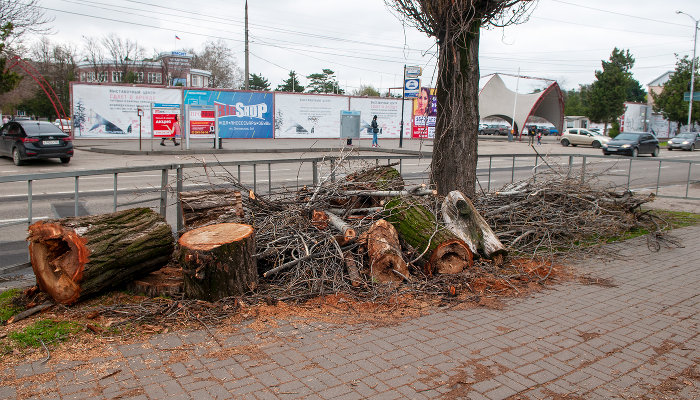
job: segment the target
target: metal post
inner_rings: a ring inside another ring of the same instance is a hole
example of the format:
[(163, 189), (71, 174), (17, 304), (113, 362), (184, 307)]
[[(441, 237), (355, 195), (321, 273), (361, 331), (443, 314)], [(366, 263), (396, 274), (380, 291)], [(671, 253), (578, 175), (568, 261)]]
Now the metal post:
[(571, 172), (572, 172), (573, 164), (573, 156), (570, 155), (569, 157), (568, 170), (567, 175), (567, 179), (570, 178)]
[(536, 181), (536, 177), (538, 165), (538, 158), (539, 157), (535, 156), (535, 163), (533, 173), (533, 183), (537, 182)]
[(512, 168), (511, 183), (515, 182), (514, 181), (515, 162), (515, 156), (513, 156), (512, 161)]
[(161, 191), (161, 195), (159, 207), (159, 213), (164, 217), (166, 217), (167, 207), (167, 193), (168, 173), (168, 169), (162, 169), (161, 180), (161, 185), (160, 189)]
[(28, 180), (28, 224), (32, 224), (33, 215), (32, 210), (32, 180)]
[(315, 188), (318, 184), (318, 170), (317, 161), (312, 161), (312, 175), (313, 179), (312, 183)]
[(689, 192), (689, 187), (691, 176), (691, 171), (693, 163), (694, 162), (688, 162), (689, 166), (688, 171), (687, 181), (686, 188), (686, 192), (685, 196), (687, 199)]
[(237, 166), (237, 170), (238, 182), (241, 183), (241, 166), (239, 163)]
[(402, 174), (402, 164), (403, 158), (400, 158), (399, 161), (399, 172), (401, 176)]
[(401, 99), (402, 101), (401, 114), (400, 131), (399, 144), (399, 148), (403, 148), (403, 142), (404, 120), (405, 98), (405, 91), (406, 69), (406, 63), (404, 66), (402, 81), (402, 95)]
[(632, 158), (630, 158), (628, 172), (627, 187), (628, 192), (630, 188), (631, 175), (632, 169)]
[(117, 181), (118, 173), (114, 173), (113, 176), (114, 176), (113, 183), (113, 212), (116, 212), (117, 210)]
[(659, 161), (659, 166), (657, 175), (656, 190), (655, 194), (658, 195), (659, 186), (660, 182), (661, 168), (662, 161)]
[(271, 194), (272, 192), (272, 180), (271, 167), (271, 163), (268, 163), (268, 194)]
[(336, 182), (335, 165), (335, 158), (330, 158), (331, 174), (331, 182)]
[(487, 192), (490, 192), (491, 174), (492, 164), (492, 160), (493, 156), (491, 154), (489, 157), (488, 180), (487, 185)]
[(257, 193), (257, 165), (255, 164), (253, 164), (253, 188), (254, 193)]
[(179, 233), (183, 230), (184, 226), (183, 216), (182, 212), (182, 208), (178, 206), (180, 203), (180, 195), (183, 189), (183, 169), (182, 165), (178, 165), (176, 171), (176, 224), (177, 234), (179, 238)]
[(79, 176), (75, 176), (74, 203), (74, 216), (78, 217), (79, 199)]
[(675, 12), (678, 14), (682, 14), (686, 15), (691, 18), (694, 22), (694, 39), (693, 54), (691, 62), (691, 71), (690, 92), (688, 118), (688, 131), (691, 132), (692, 130), (692, 111), (694, 92), (695, 61), (696, 55), (697, 33), (700, 20), (696, 20), (693, 16), (680, 10)]
[(582, 185), (585, 181), (586, 165), (586, 157), (585, 154), (582, 158), (582, 168), (581, 177), (581, 181)]

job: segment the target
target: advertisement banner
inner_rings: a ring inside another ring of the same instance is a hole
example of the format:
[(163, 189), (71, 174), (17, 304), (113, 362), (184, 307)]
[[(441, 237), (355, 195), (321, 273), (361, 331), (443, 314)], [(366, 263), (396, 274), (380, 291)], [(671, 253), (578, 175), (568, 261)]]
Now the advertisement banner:
[[(176, 89), (107, 85), (96, 85), (72, 83), (72, 108), (71, 112), (73, 120), (75, 137), (96, 138), (139, 138), (139, 126), (138, 107), (148, 111), (152, 103), (169, 103), (180, 104), (182, 97), (182, 90)], [(150, 132), (152, 128), (152, 121), (148, 118), (144, 118), (140, 127), (143, 132)]]
[(348, 97), (331, 95), (308, 95), (275, 93), (275, 138), (340, 138), (340, 115), (343, 110), (347, 111), (349, 106)]
[(201, 108), (193, 108), (197, 106), (190, 106), (188, 114), (188, 120), (189, 134), (191, 138), (205, 138), (210, 139), (215, 137), (215, 111), (213, 107), (205, 109)]
[(184, 90), (184, 104), (199, 105), (209, 105), (215, 107), (215, 114), (218, 119), (219, 138), (273, 138), (273, 94), (261, 92), (248, 92), (213, 90)]
[(153, 137), (169, 137), (174, 136), (173, 131), (173, 125), (179, 120), (180, 110), (180, 104), (172, 104), (154, 103), (151, 108), (152, 112), (152, 117)]
[(435, 126), (437, 114), (437, 98), (435, 94), (435, 89), (425, 87), (421, 87), (418, 98), (414, 100), (413, 108), (412, 129), (412, 138), (434, 138)]
[[(356, 98), (354, 97), (350, 99), (350, 109), (361, 111), (361, 122), (360, 131), (361, 137), (367, 138), (371, 138), (372, 134), (369, 130), (373, 116), (376, 115), (378, 124), (380, 129), (379, 138), (399, 138), (400, 133), (401, 113), (402, 108), (401, 103), (402, 99), (380, 98)], [(404, 123), (406, 127), (410, 127), (412, 111), (412, 102), (407, 100), (404, 109)], [(409, 137), (408, 130), (404, 130), (404, 137)]]

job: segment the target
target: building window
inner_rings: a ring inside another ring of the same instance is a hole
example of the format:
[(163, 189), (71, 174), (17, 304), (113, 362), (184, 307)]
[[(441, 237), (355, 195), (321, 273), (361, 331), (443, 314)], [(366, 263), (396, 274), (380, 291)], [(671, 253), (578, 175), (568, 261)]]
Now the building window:
[(162, 82), (162, 75), (161, 73), (157, 73), (149, 72), (148, 75), (148, 83), (155, 84), (161, 84)]
[(108, 80), (108, 76), (107, 72), (99, 72), (97, 76), (97, 81), (100, 82), (107, 82)]
[(142, 72), (138, 72), (136, 73), (137, 77), (136, 76), (137, 83), (143, 83), (144, 81), (144, 73)]
[(191, 77), (191, 86), (196, 87), (200, 87), (200, 81), (199, 76), (193, 75)]
[(112, 82), (122, 82), (123, 80), (123, 73), (120, 71), (112, 71)]

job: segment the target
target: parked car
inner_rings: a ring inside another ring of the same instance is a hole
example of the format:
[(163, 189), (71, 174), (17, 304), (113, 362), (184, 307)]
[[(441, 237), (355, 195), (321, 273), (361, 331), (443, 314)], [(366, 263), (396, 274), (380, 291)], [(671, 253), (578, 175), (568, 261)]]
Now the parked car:
[(510, 130), (509, 126), (505, 124), (489, 124), (486, 128), (480, 129), (479, 134), (484, 135), (507, 135)]
[(602, 151), (604, 155), (617, 154), (632, 155), (630, 156), (635, 157), (640, 154), (650, 154), (654, 157), (658, 156), (660, 149), (658, 140), (653, 134), (644, 132), (624, 132), (619, 134), (612, 140), (603, 145)]
[(685, 150), (694, 151), (696, 147), (700, 146), (700, 133), (692, 132), (688, 132), (679, 134), (667, 142), (667, 147), (669, 151), (676, 149), (681, 149)]
[(16, 165), (22, 165), (26, 160), (35, 159), (59, 158), (62, 163), (69, 163), (74, 153), (71, 137), (52, 123), (45, 121), (21, 120), (8, 122), (0, 130), (0, 156), (10, 156)]
[(598, 149), (610, 140), (610, 137), (605, 136), (587, 129), (579, 128), (571, 128), (565, 130), (559, 142), (564, 146), (588, 145)]
[(69, 119), (57, 119), (54, 121), (54, 125), (55, 125), (61, 129), (65, 133), (70, 134), (72, 129), (71, 122)]
[(483, 123), (479, 123), (478, 130), (479, 128), (479, 132), (480, 132), (484, 129), (488, 127), (488, 124)]
[(551, 135), (558, 136), (560, 132), (559, 132), (557, 128), (552, 126), (553, 127), (549, 127), (549, 134)]

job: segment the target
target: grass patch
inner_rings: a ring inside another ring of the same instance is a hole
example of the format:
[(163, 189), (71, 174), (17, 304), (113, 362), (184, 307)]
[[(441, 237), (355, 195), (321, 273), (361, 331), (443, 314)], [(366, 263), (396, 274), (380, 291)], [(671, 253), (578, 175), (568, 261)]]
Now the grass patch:
[(22, 297), (22, 292), (18, 289), (10, 289), (0, 293), (0, 323), (4, 323), (6, 321), (11, 317), (16, 314), (20, 312), (24, 309), (20, 304), (20, 301)]
[[(700, 224), (700, 214), (686, 212), (663, 210), (648, 210), (645, 211), (664, 221), (668, 224), (665, 228), (666, 230), (691, 226)], [(645, 227), (638, 227), (619, 235), (610, 237), (604, 240), (608, 243), (622, 241), (646, 235), (650, 233), (652, 229)]]
[(8, 337), (12, 340), (20, 347), (40, 347), (42, 341), (46, 344), (64, 341), (68, 338), (70, 334), (80, 331), (82, 327), (77, 323), (69, 321), (59, 321), (44, 319), (46, 320), (40, 320), (28, 326), (21, 331), (8, 333)]

